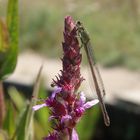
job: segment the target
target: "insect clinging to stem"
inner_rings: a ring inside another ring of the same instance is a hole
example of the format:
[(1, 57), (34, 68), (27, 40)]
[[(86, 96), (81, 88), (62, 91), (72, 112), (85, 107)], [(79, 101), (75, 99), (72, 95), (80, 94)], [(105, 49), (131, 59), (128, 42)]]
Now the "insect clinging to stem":
[(88, 61), (90, 68), (92, 76), (93, 82), (94, 80), (95, 88), (96, 92), (99, 100), (99, 102), (103, 116), (105, 125), (108, 126), (110, 125), (110, 119), (107, 112), (103, 99), (102, 95), (103, 97), (105, 94), (105, 90), (103, 82), (98, 68), (96, 64), (95, 58), (94, 58), (92, 46), (91, 44), (89, 35), (85, 29), (80, 21), (77, 21), (76, 28), (77, 26), (77, 33), (80, 39), (82, 46), (84, 46), (84, 47)]

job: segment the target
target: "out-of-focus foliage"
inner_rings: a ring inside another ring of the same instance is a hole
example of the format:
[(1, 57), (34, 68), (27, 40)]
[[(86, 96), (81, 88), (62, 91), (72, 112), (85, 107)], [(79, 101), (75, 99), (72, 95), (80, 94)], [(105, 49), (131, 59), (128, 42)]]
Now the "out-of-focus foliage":
[(18, 0), (10, 0), (8, 1), (6, 21), (3, 22), (1, 18), (0, 21), (0, 80), (5, 76), (8, 74), (12, 73), (15, 68), (17, 59), (18, 45)]
[[(32, 97), (31, 101), (23, 96), (14, 88), (10, 88), (8, 93), (10, 98), (5, 100), (6, 108), (6, 114), (3, 123), (2, 128), (0, 128), (0, 140), (6, 139), (17, 140), (36, 140), (40, 139), (48, 133), (51, 129), (51, 125), (48, 120), (49, 116), (49, 111), (45, 109), (40, 110), (36, 113), (35, 118), (33, 118), (34, 114), (33, 109), (32, 111), (32, 106), (36, 104), (36, 99), (35, 101)], [(21, 35), (21, 42), (23, 41), (21, 46), (25, 46), (25, 43), (29, 47), (38, 49), (38, 47), (42, 47), (40, 50), (42, 50), (43, 46), (48, 50), (60, 43), (59, 39), (61, 38), (58, 32), (61, 32), (62, 23), (64, 16), (61, 15), (63, 10), (59, 13), (57, 9), (51, 7), (46, 13), (42, 9), (36, 17), (31, 17), (34, 12), (33, 10), (27, 17), (22, 19), (20, 29), (22, 34), (23, 33), (25, 34)], [(7, 16), (4, 20), (0, 19), (0, 80), (6, 75), (13, 72), (16, 64), (18, 39), (18, 0), (8, 0)], [(39, 92), (39, 84), (40, 74), (41, 70), (40, 69), (34, 88), (33, 97), (38, 98), (38, 94), (45, 94), (43, 87)], [(92, 137), (91, 128), (93, 127), (90, 127), (83, 137)], [(86, 122), (88, 122), (84, 118), (79, 126), (79, 131), (82, 131), (82, 126), (85, 126)], [(52, 8), (56, 16), (51, 16), (51, 8)], [(28, 18), (30, 22), (25, 19)], [(53, 30), (54, 27), (58, 27), (57, 28)], [(92, 121), (94, 125), (94, 122), (97, 120)], [(25, 14), (27, 14), (25, 9)], [(46, 45), (49, 46), (50, 47), (46, 47)], [(59, 25), (58, 22), (56, 22), (59, 21)], [(46, 38), (47, 35), (47, 40)], [(34, 126), (33, 124), (34, 121)]]
[(85, 139), (89, 140), (93, 140), (91, 139), (93, 138), (96, 131), (96, 127), (99, 117), (101, 114), (101, 113), (98, 106), (95, 106), (95, 107), (86, 111), (86, 113), (82, 118), (77, 126), (77, 130), (79, 135), (79, 139), (81, 140), (85, 140)]
[[(6, 7), (7, 9), (5, 20), (4, 21), (0, 15), (0, 128), (2, 127), (5, 115), (5, 106), (3, 89), (2, 85), (2, 81), (4, 77), (13, 72), (16, 66), (17, 57), (18, 49), (18, 0), (9, 0)], [(11, 124), (13, 124), (13, 120), (10, 120), (9, 117), (13, 119), (13, 115), (12, 108), (9, 108), (8, 110), (8, 114), (6, 118), (7, 121), (6, 122), (4, 126), (4, 128), (6, 128), (9, 135), (10, 136), (12, 135), (13, 131), (12, 131), (14, 126)], [(11, 107), (12, 107), (10, 104), (8, 105)], [(0, 3), (1, 5), (1, 0)]]
[[(6, 105), (7, 111), (6, 116), (3, 125), (3, 131), (0, 132), (5, 132), (5, 135), (6, 133), (8, 138), (9, 136), (9, 139), (16, 140), (30, 140), (34, 139), (34, 133), (33, 120), (34, 112), (32, 108), (36, 103), (36, 101), (33, 97), (30, 101), (26, 99), (17, 92), (14, 88), (10, 88), (9, 91), (10, 100), (8, 100), (6, 101), (7, 107)], [(41, 67), (37, 77), (34, 87), (32, 96), (36, 98), (38, 98), (39, 91), (40, 87), (40, 83), (41, 73), (42, 68)], [(1, 135), (4, 134), (4, 133), (0, 133)], [(14, 94), (14, 99), (13, 97)]]
[[(51, 130), (51, 127), (52, 125), (49, 120), (49, 111), (47, 108), (43, 108), (36, 112), (35, 113), (34, 120), (33, 117), (30, 121), (30, 124), (33, 120), (34, 124), (34, 125), (26, 130), (27, 119), (27, 115), (29, 112), (29, 100), (24, 97), (23, 94), (19, 93), (15, 88), (12, 87), (8, 89), (9, 93), (10, 99), (7, 99), (6, 102), (7, 113), (5, 118), (5, 122), (3, 128), (3, 130), (0, 130), (0, 138), (3, 137), (7, 137), (12, 139), (13, 140), (38, 140), (42, 139), (43, 136), (46, 137)], [(99, 109), (97, 106), (92, 109), (88, 110), (85, 115), (80, 122), (77, 127), (77, 130), (79, 134), (80, 140), (84, 140), (86, 139), (91, 140), (94, 135), (96, 128), (96, 124), (98, 121), (100, 114)], [(43, 87), (41, 85), (39, 92), (39, 98), (46, 98), (47, 95)], [(26, 138), (25, 133), (26, 131), (33, 132), (33, 138)], [(15, 100), (13, 97), (14, 94)], [(19, 102), (18, 100), (20, 100), (20, 104)]]
[[(140, 56), (139, 54), (140, 50), (140, 18), (138, 9), (140, 8), (140, 2), (137, 0), (103, 0), (91, 0), (83, 1), (79, 0), (75, 1), (71, 0), (58, 0), (60, 1), (50, 0), (47, 1), (43, 0), (36, 1), (32, 0), (25, 0), (20, 2), (20, 42), (21, 50), (30, 48), (45, 54), (55, 57), (61, 52), (61, 44), (63, 27), (62, 22), (65, 16), (69, 14), (82, 22), (86, 28), (90, 35), (92, 42), (95, 46), (96, 57), (106, 66), (112, 66), (121, 65), (132, 68), (140, 68), (140, 62), (139, 64)], [(50, 122), (48, 121), (49, 115), (49, 111), (45, 108), (42, 109), (35, 113), (34, 128), (32, 127), (33, 115), (31, 108), (35, 102), (29, 104), (29, 100), (22, 96), (15, 89), (11, 88), (9, 91), (10, 100), (6, 98), (6, 104), (7, 112), (2, 129), (0, 129), (0, 140), (12, 138), (12, 140), (32, 139), (36, 140), (40, 139), (48, 133), (50, 129)], [(4, 20), (0, 18), (0, 79), (14, 70), (16, 63), (18, 39), (18, 15), (17, 0), (9, 0), (7, 15)], [(90, 139), (94, 134), (96, 126), (96, 122), (98, 121), (99, 111), (98, 109), (89, 110), (80, 123), (77, 128), (81, 138), (79, 139)], [(43, 87), (38, 94), (43, 98), (45, 98), (45, 93)], [(0, 15), (5, 14), (2, 4), (0, 6)], [(35, 131), (33, 139), (33, 133), (28, 134), (27, 132), (32, 132)], [(0, 0), (0, 3), (7, 0)]]
[(59, 1), (51, 0), (46, 1), (42, 0), (34, 2), (34, 0), (29, 0), (31, 1), (24, 0), (24, 2), (21, 2), (20, 9), (21, 9), (20, 16), (21, 24), (20, 29), (21, 41), (21, 49), (29, 48), (29, 47), (37, 51), (39, 51), (47, 56), (58, 57), (61, 51), (61, 46), (63, 26), (62, 22), (65, 15), (70, 15), (76, 19), (74, 20), (79, 20), (83, 23), (90, 35), (92, 43), (94, 47), (96, 57), (103, 65), (108, 66), (114, 66), (119, 65), (131, 68), (140, 68), (140, 62), (139, 64), (140, 56), (139, 54), (140, 50), (140, 38), (139, 40), (140, 32), (140, 12), (139, 14), (140, 2), (137, 0), (122, 0), (124, 1), (116, 0), (99, 0), (91, 0), (83, 1), (79, 0), (75, 1), (71, 0), (68, 1), (62, 0)]

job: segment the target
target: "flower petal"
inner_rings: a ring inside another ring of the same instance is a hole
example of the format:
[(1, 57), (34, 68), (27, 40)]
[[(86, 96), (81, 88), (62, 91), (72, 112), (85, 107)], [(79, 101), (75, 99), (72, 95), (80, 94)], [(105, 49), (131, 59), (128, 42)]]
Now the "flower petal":
[(78, 134), (77, 133), (75, 129), (73, 129), (72, 132), (72, 140), (79, 140)]
[(73, 118), (69, 115), (66, 115), (62, 117), (61, 120), (61, 124), (62, 124), (67, 127), (68, 125), (69, 127), (70, 122), (72, 119)]
[(84, 92), (81, 92), (80, 95), (80, 100), (82, 105), (85, 103), (86, 99)]
[(62, 88), (60, 87), (56, 87), (51, 96), (51, 99), (54, 99), (56, 94), (60, 92), (61, 92)]
[(83, 105), (84, 109), (87, 109), (97, 104), (99, 101), (98, 99), (93, 99), (95, 100), (89, 101)]
[(71, 16), (66, 16), (65, 19), (65, 27), (66, 29), (64, 30), (68, 31), (66, 30), (70, 31), (68, 30), (72, 31), (75, 26), (74, 22)]
[(80, 116), (84, 113), (85, 109), (84, 107), (80, 107), (75, 110), (77, 118), (78, 117), (82, 117)]
[(50, 133), (48, 137), (43, 138), (43, 140), (58, 140), (58, 134), (55, 130), (54, 132)]
[(69, 115), (66, 115), (61, 118), (61, 123), (68, 120), (72, 119), (73, 118)]
[(46, 103), (44, 103), (42, 104), (33, 106), (32, 108), (34, 111), (38, 110), (43, 107), (47, 106)]

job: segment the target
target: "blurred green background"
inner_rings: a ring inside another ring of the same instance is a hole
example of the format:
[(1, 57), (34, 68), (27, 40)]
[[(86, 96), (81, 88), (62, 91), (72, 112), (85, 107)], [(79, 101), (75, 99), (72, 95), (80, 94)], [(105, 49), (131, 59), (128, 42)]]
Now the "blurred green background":
[[(126, 67), (130, 69), (140, 69), (140, 62), (139, 64), (140, 57), (140, 9), (140, 2), (137, 0), (75, 0), (58, 0), (60, 1), (52, 0), (25, 0), (20, 2), (19, 6), (20, 18), (20, 50), (24, 51), (30, 48), (31, 49), (48, 57), (58, 58), (58, 56), (61, 56), (61, 43), (63, 39), (62, 30), (63, 32), (63, 20), (66, 15), (71, 15), (75, 20), (79, 20), (83, 23), (90, 35), (92, 43), (94, 44), (95, 54), (97, 60), (105, 66), (109, 67), (116, 66), (122, 66)], [(4, 6), (0, 6), (0, 14), (3, 15), (5, 14), (3, 8)], [(5, 4), (6, 2), (5, 0), (1, 0), (1, 3)]]
[[(19, 47), (20, 53), (25, 51), (32, 50), (46, 57), (55, 58), (57, 59), (62, 56), (62, 52), (61, 43), (63, 39), (63, 31), (64, 23), (63, 23), (65, 15), (71, 15), (75, 20), (79, 20), (83, 23), (90, 35), (93, 46), (94, 44), (95, 55), (98, 61), (104, 66), (109, 67), (120, 66), (125, 67), (131, 69), (139, 70), (140, 68), (140, 23), (140, 0), (72, 0), (19, 0), (19, 16), (20, 26), (19, 24), (20, 32), (19, 36), (20, 42)], [(20, 117), (20, 115), (25, 107), (25, 104), (29, 103), (28, 98), (30, 97), (25, 97), (26, 93), (20, 93), (14, 88), (9, 87), (5, 89), (9, 91), (8, 92), (5, 102), (8, 110), (4, 121), (4, 128), (2, 131), (0, 128), (0, 140), (3, 135), (12, 137), (15, 131), (17, 121)], [(89, 140), (93, 138), (95, 134), (102, 138), (104, 136), (101, 132), (97, 127), (100, 122), (104, 128), (103, 123), (98, 120), (102, 118), (98, 107), (95, 108), (88, 110), (77, 127), (78, 133), (83, 135), (79, 135), (81, 140)], [(35, 134), (34, 139), (38, 140), (47, 134), (50, 129), (50, 123), (48, 123), (49, 112), (46, 108), (38, 111), (35, 115), (34, 124)], [(135, 136), (137, 132), (135, 125), (139, 123), (136, 122), (134, 123), (130, 120), (136, 120), (134, 116), (131, 118), (131, 114), (127, 114), (129, 119), (125, 124), (116, 121), (120, 119), (117, 118), (123, 116), (123, 115), (116, 116), (115, 112), (110, 114), (113, 121), (113, 115), (115, 119), (116, 124), (107, 129), (109, 134), (111, 134), (118, 139), (118, 137), (121, 138), (123, 134), (119, 134), (121, 128), (125, 127), (131, 129), (124, 135), (129, 135), (124, 139), (129, 140), (134, 138), (129, 136), (131, 130)], [(5, 18), (6, 14), (7, 0), (0, 0), (0, 16)], [(46, 98), (46, 92), (44, 88), (45, 87), (41, 87), (39, 93), (39, 98)], [(3, 130), (7, 131), (3, 134)], [(124, 107), (126, 112), (127, 109)], [(29, 94), (31, 95), (31, 91)], [(20, 135), (19, 138), (21, 140)]]

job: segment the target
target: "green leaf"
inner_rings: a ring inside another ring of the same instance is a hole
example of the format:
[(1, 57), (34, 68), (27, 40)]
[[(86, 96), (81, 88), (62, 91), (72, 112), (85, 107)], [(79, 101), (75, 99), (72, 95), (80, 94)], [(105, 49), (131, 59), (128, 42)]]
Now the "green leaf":
[(4, 94), (3, 85), (1, 81), (0, 80), (0, 129), (3, 125), (3, 123), (5, 116), (6, 110), (5, 107), (6, 109), (5, 104)]
[(44, 132), (45, 135), (48, 131), (49, 130), (51, 130), (52, 123), (49, 121), (48, 123), (48, 120), (50, 116), (49, 110), (47, 108), (43, 108), (39, 110), (38, 110), (35, 115), (35, 117), (39, 124), (41, 125), (42, 129), (44, 129), (45, 134)]
[(96, 125), (98, 121), (100, 114), (100, 112), (99, 107), (96, 106), (92, 109), (90, 109), (86, 111), (86, 115), (82, 117), (82, 118), (79, 123), (77, 127), (78, 134), (82, 134), (83, 135), (79, 135), (79, 139), (82, 140), (88, 139), (86, 140), (92, 139), (92, 138), (94, 135), (96, 131)]
[[(45, 133), (41, 136), (46, 135), (47, 132), (51, 130), (48, 130), (51, 128), (52, 124), (50, 121), (48, 123), (49, 116), (50, 118), (50, 113), (48, 108), (44, 107), (46, 108), (43, 108), (35, 112), (35, 120), (33, 121), (37, 121), (38, 125), (40, 125), (40, 127), (44, 130), (40, 130)], [(44, 86), (43, 87), (44, 84), (42, 80), (41, 83), (39, 94), (39, 99), (46, 99), (48, 97), (49, 93), (46, 93), (46, 90)], [(38, 132), (38, 130), (35, 130), (35, 132)], [(34, 128), (37, 129), (39, 128)]]
[(0, 53), (4, 53), (8, 48), (8, 30), (6, 24), (4, 24), (4, 23), (0, 18)]
[[(33, 120), (34, 112), (32, 108), (36, 103), (36, 102), (37, 101), (32, 98), (29, 108), (27, 116), (26, 128), (25, 129), (26, 136), (25, 140), (31, 140), (33, 137), (33, 129), (31, 129), (33, 125)], [(34, 86), (32, 97), (38, 98), (39, 91), (40, 85), (41, 74), (43, 66), (41, 66), (36, 79)]]
[(0, 129), (0, 140), (8, 140), (9, 138), (7, 134), (4, 130)]
[[(0, 42), (1, 40), (0, 47), (0, 79), (1, 79), (7, 75), (13, 72), (15, 68), (17, 60), (18, 46), (18, 0), (9, 0), (8, 3), (7, 20), (6, 28), (5, 29), (1, 21), (0, 24)], [(5, 41), (6, 36), (4, 36), (3, 31), (3, 30), (8, 31), (8, 44), (6, 48), (5, 45), (7, 40)]]
[(0, 81), (5, 74), (6, 74), (5, 69), (6, 65), (5, 67), (5, 63), (6, 61), (8, 56), (8, 52), (6, 52), (10, 49), (8, 49), (9, 45), (8, 38), (8, 30), (6, 24), (4, 24), (4, 23), (0, 18)]
[(20, 109), (24, 107), (25, 101), (24, 95), (23, 97), (19, 92), (18, 92), (16, 88), (12, 87), (11, 86), (8, 90), (8, 95), (9, 93), (10, 98), (18, 110), (19, 112), (20, 110)]
[(7, 112), (4, 122), (4, 126), (3, 127), (7, 132), (9, 136), (12, 136), (14, 132), (15, 128), (15, 124), (13, 123), (15, 122), (14, 117), (14, 108), (11, 102), (9, 100), (7, 107)]
[[(27, 105), (27, 106), (21, 114), (19, 118), (19, 120), (17, 124), (17, 128), (15, 134), (16, 136), (17, 134), (17, 140), (32, 140), (33, 138), (33, 119), (34, 111), (32, 109), (33, 105), (37, 104), (36, 103), (36, 101), (32, 99), (30, 103), (30, 104)], [(40, 86), (40, 82), (42, 67), (41, 67), (37, 76), (37, 78), (34, 86), (33, 95), (31, 96), (38, 97), (39, 88)], [(11, 140), (13, 140), (15, 136), (13, 136), (13, 139)]]
[(29, 105), (26, 105), (24, 109), (21, 111), (18, 119), (17, 126), (15, 133), (13, 136), (12, 140), (14, 140), (15, 136), (17, 139), (15, 140), (25, 140), (25, 134), (26, 136), (25, 129), (27, 118), (27, 114), (29, 109)]
[[(48, 108), (45, 107), (35, 112), (34, 119), (35, 117), (34, 122), (34, 131), (39, 133), (35, 133), (34, 136), (35, 139), (39, 139), (43, 136), (48, 135), (46, 134), (52, 131), (52, 123), (53, 122), (49, 121), (48, 120), (50, 116), (50, 112)], [(41, 83), (39, 93), (39, 99), (46, 99), (48, 97), (49, 93), (46, 93), (46, 90), (44, 86), (43, 86), (44, 84), (42, 80), (41, 79)]]

